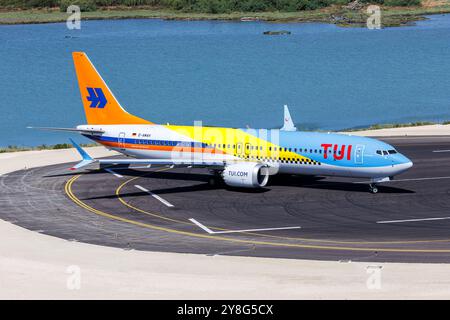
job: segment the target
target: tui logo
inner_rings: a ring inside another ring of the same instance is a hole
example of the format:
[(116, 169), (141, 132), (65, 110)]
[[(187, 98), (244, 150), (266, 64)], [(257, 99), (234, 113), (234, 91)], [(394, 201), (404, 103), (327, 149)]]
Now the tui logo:
[(86, 88), (89, 94), (89, 96), (87, 96), (87, 100), (91, 102), (90, 107), (91, 108), (104, 108), (107, 103), (107, 100), (101, 88), (92, 88), (88, 87)]

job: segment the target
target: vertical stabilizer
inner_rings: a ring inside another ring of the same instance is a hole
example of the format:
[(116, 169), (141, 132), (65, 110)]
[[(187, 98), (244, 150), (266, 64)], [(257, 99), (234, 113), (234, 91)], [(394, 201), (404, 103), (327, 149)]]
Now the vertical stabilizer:
[(78, 80), (79, 87), (84, 108), (88, 124), (95, 124), (93, 125), (103, 124), (107, 125), (112, 124), (152, 124), (150, 122), (128, 113), (122, 107), (108, 87), (87, 56), (84, 52), (73, 52), (73, 59)]

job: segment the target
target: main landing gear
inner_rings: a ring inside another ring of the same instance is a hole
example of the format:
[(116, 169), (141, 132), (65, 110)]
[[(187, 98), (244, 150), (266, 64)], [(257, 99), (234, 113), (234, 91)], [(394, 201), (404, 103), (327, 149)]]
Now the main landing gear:
[(208, 184), (212, 187), (216, 187), (221, 184), (223, 180), (222, 179), (221, 172), (217, 170), (209, 170), (212, 175), (209, 179), (208, 182)]
[(371, 193), (376, 194), (378, 191), (377, 185), (375, 183), (371, 183), (370, 185), (369, 183), (369, 190)]

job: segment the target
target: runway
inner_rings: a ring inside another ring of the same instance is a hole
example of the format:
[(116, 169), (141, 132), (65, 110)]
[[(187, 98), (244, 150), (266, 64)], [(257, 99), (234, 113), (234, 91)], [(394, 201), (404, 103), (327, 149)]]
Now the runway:
[(14, 172), (0, 177), (0, 218), (32, 230), (69, 240), (126, 249), (218, 255), (230, 255), (342, 261), (419, 262), (450, 262), (450, 137), (382, 138), (414, 161), (414, 167), (391, 182), (380, 185), (378, 194), (369, 194), (367, 184), (361, 180), (338, 178), (316, 178), (297, 176), (283, 176), (271, 177), (268, 187), (260, 190), (239, 190), (220, 185), (212, 187), (209, 183), (211, 176), (206, 169), (158, 167), (120, 170), (93, 170), (74, 173), (67, 170), (70, 163)]

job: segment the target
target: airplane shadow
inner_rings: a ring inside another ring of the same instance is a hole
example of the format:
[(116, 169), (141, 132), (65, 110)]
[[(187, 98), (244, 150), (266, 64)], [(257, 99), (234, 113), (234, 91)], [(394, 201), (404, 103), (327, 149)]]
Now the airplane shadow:
[[(202, 183), (193, 185), (156, 189), (151, 189), (151, 192), (159, 195), (168, 194), (198, 192), (216, 190), (224, 190), (234, 192), (253, 194), (264, 193), (270, 191), (272, 186), (286, 186), (299, 187), (307, 189), (314, 189), (369, 193), (369, 189), (367, 184), (360, 183), (332, 181), (323, 181), (326, 177), (314, 176), (306, 176), (278, 175), (270, 178), (268, 187), (262, 188), (236, 188), (228, 186), (219, 180), (215, 179), (215, 184), (211, 185), (210, 181), (214, 176), (210, 174), (178, 172), (155, 172), (153, 171), (148, 173), (149, 178), (156, 179), (190, 181), (196, 181)], [(383, 185), (378, 185), (379, 193), (386, 194), (403, 194), (414, 193), (414, 191), (401, 188)], [(147, 192), (134, 192), (124, 193), (119, 196), (122, 198), (148, 196)], [(120, 171), (120, 173), (129, 176), (143, 176), (142, 171), (128, 169)], [(86, 198), (83, 200), (108, 199), (117, 199), (117, 195), (109, 195)], [(93, 172), (87, 174), (97, 174), (94, 170)]]
[[(368, 183), (358, 183), (342, 181), (321, 181), (327, 178), (318, 176), (304, 176), (282, 175), (278, 175), (269, 180), (269, 186), (294, 186), (310, 189), (317, 189), (330, 190), (354, 192), (360, 192), (369, 193), (369, 188)], [(377, 185), (378, 193), (415, 193), (414, 191), (406, 189), (384, 185)]]
[[(321, 182), (323, 183), (310, 185), (307, 184), (300, 186), (304, 188), (315, 189), (332, 190), (341, 191), (356, 192), (369, 193), (369, 189), (368, 184), (359, 183), (339, 182)], [(402, 188), (395, 187), (383, 185), (377, 185), (378, 193), (385, 194), (408, 194), (415, 193), (414, 191)]]

